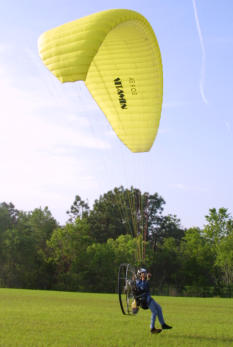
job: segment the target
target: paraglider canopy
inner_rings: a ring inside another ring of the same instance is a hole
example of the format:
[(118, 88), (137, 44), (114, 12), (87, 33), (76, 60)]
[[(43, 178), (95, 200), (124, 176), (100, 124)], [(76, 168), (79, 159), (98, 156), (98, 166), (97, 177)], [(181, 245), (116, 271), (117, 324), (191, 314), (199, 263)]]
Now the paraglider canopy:
[(93, 14), (88, 16), (65, 24), (44, 33), (39, 39), (39, 50), (40, 56), (47, 68), (62, 82), (74, 82), (80, 80), (84, 80), (93, 97), (104, 113), (118, 137), (133, 152), (145, 152), (150, 150), (157, 133), (161, 114), (163, 81), (161, 56), (157, 40), (150, 24), (142, 15), (134, 11), (122, 9), (114, 9)]

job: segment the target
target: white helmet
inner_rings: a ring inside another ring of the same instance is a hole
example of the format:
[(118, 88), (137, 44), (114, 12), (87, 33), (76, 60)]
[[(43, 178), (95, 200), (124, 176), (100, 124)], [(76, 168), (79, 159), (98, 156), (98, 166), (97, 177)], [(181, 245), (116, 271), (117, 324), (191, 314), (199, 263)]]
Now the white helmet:
[(147, 273), (147, 270), (145, 268), (142, 268), (138, 269), (137, 275), (140, 275), (142, 273)]

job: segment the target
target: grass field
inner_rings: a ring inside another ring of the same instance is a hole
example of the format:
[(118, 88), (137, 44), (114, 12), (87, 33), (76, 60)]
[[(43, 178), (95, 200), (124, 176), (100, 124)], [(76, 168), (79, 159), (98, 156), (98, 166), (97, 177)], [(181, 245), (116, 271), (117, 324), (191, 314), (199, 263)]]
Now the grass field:
[(141, 310), (136, 316), (122, 316), (120, 309), (117, 295), (105, 294), (76, 293), (5, 289), (0, 289), (0, 346), (65, 346), (69, 347), (76, 346), (113, 346), (117, 347), (124, 346), (182, 346), (213, 346), (217, 347), (224, 346), (233, 346), (233, 299), (211, 298), (193, 298), (159, 297), (155, 298), (163, 308), (165, 318), (167, 323), (175, 327), (169, 331), (164, 331), (158, 335), (151, 335), (149, 330), (150, 312)]

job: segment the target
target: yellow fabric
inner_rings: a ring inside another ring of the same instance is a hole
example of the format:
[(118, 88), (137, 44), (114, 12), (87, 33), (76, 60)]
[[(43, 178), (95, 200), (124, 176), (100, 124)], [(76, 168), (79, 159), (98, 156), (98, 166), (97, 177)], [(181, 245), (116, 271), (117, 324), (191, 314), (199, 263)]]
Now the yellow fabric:
[(113, 129), (124, 144), (133, 152), (142, 152), (149, 151), (154, 141), (159, 125), (162, 103), (162, 65), (159, 47), (154, 32), (147, 20), (137, 12), (129, 10), (119, 10), (115, 9), (101, 12), (79, 19), (48, 31), (39, 38), (39, 50), (41, 58), (50, 71), (62, 82), (69, 82), (81, 80), (85, 82), (93, 97), (108, 119)]

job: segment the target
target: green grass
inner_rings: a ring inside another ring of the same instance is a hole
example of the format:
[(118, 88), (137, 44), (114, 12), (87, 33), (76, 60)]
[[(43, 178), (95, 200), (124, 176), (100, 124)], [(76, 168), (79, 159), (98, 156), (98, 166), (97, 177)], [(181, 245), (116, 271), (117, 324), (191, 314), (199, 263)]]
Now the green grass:
[(135, 316), (122, 316), (120, 309), (117, 295), (104, 294), (75, 293), (6, 289), (0, 289), (0, 346), (25, 346), (65, 346), (69, 347), (76, 346), (113, 346), (117, 347), (124, 346), (167, 346), (216, 346), (233, 346), (233, 299), (211, 298), (191, 298), (159, 297), (155, 298), (162, 306), (166, 322), (174, 327), (171, 331), (164, 331), (158, 335), (151, 335), (149, 330), (150, 318), (150, 310), (141, 311)]

